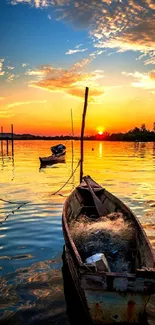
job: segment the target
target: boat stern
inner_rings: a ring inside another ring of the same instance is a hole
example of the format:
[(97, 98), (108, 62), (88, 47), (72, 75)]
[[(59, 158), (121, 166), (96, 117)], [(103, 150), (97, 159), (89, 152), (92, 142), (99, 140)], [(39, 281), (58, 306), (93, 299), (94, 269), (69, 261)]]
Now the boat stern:
[(84, 291), (88, 310), (95, 325), (104, 324), (108, 325), (117, 323), (122, 324), (142, 324), (146, 316), (145, 309), (151, 294), (144, 288), (146, 288), (144, 279), (132, 280), (125, 277), (114, 277), (108, 278), (101, 276), (88, 276), (84, 275), (81, 279), (81, 285)]
[(145, 307), (149, 298), (148, 295), (143, 296), (139, 294), (131, 295), (133, 294), (128, 294), (124, 295), (123, 293), (111, 292), (93, 292), (85, 289), (85, 295), (89, 311), (94, 324), (113, 324), (117, 323), (122, 324), (141, 324), (140, 320), (144, 319), (144, 313)]

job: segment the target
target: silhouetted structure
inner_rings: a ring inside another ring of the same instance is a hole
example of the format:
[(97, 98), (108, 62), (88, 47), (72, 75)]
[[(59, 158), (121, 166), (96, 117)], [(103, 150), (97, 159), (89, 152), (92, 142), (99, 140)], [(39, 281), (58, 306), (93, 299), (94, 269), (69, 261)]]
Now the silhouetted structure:
[(6, 151), (8, 156), (9, 146), (10, 141), (11, 142), (12, 154), (13, 157), (14, 153), (14, 139), (13, 124), (11, 124), (11, 132), (9, 133), (4, 133), (3, 131), (3, 127), (1, 127), (0, 139), (1, 145), (1, 154), (3, 157), (3, 145), (6, 144)]

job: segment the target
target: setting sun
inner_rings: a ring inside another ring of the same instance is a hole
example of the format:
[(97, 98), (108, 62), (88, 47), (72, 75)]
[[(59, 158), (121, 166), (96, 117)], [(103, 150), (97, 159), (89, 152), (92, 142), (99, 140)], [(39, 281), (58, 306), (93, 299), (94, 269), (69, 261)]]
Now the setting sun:
[(103, 126), (99, 126), (95, 129), (97, 129), (99, 135), (102, 135), (105, 129)]

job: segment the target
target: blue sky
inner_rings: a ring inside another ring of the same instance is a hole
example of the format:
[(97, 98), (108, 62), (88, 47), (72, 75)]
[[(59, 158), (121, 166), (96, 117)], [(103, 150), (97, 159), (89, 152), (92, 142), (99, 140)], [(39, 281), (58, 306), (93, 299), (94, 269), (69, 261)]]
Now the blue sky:
[[(0, 7), (0, 32), (1, 36), (0, 57), (0, 117), (6, 128), (13, 119), (19, 133), (22, 127), (29, 132), (50, 133), (47, 119), (43, 117), (43, 112), (49, 113), (49, 107), (56, 107), (66, 118), (64, 123), (68, 123), (68, 111), (66, 107), (75, 107), (75, 114), (77, 121), (77, 131), (78, 133), (81, 110), (80, 106), (82, 102), (85, 86), (90, 88), (89, 102), (90, 101), (88, 117), (89, 121), (93, 119), (94, 123), (90, 130), (98, 128), (99, 120), (103, 119), (105, 130), (126, 130), (136, 123), (135, 111), (139, 118), (138, 123), (147, 123), (150, 128), (154, 117), (153, 109), (155, 101), (155, 5), (153, 0), (76, 0), (1, 0)], [(33, 110), (33, 118), (37, 120), (36, 126), (29, 126), (28, 122)], [(58, 126), (57, 133), (68, 132), (63, 124)], [(53, 109), (49, 118), (57, 122), (56, 114)], [(130, 108), (129, 121), (125, 121), (123, 117)], [(23, 115), (23, 123), (19, 117), (19, 113)], [(117, 117), (118, 122), (114, 124), (114, 116)], [(94, 113), (98, 111), (98, 121)], [(42, 106), (42, 110), (38, 109), (38, 105)]]
[[(8, 1), (2, 0), (0, 14), (1, 52), (1, 56), (6, 57), (15, 64), (18, 64), (27, 61), (32, 65), (50, 63), (58, 65), (62, 63), (62, 56), (67, 52), (68, 48), (73, 47), (82, 42), (86, 44), (90, 43), (87, 31), (78, 28), (71, 28), (70, 24), (63, 21), (58, 21), (47, 18), (50, 14), (51, 10), (47, 9), (39, 9), (22, 4), (14, 5), (8, 4)], [(64, 56), (63, 59), (69, 64), (71, 57)], [(74, 62), (76, 60), (72, 57)]]

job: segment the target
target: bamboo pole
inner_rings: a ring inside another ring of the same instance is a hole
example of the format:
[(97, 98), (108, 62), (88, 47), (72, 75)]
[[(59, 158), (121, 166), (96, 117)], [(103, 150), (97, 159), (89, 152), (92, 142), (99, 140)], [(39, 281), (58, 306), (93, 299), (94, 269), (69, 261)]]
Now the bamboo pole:
[[(74, 152), (73, 141), (73, 137), (71, 141), (72, 153), (72, 173), (73, 175), (73, 171), (74, 159)], [(73, 121), (72, 109), (71, 110), (71, 120), (72, 134), (72, 138), (74, 135)]]
[(12, 148), (12, 157), (14, 154), (14, 137), (13, 124), (11, 124), (11, 130), (12, 138), (11, 136)]
[(9, 141), (7, 138), (6, 140), (7, 152), (7, 156), (8, 154)]
[(3, 127), (1, 127), (1, 153), (3, 157)]
[(71, 111), (71, 118), (72, 132), (72, 136), (74, 136), (74, 130), (73, 123), (73, 119), (72, 108)]
[(83, 115), (82, 119), (81, 134), (81, 154), (80, 169), (80, 183), (82, 182), (83, 172), (83, 141), (84, 133), (85, 123), (85, 119), (87, 107), (88, 95), (89, 89), (90, 88), (86, 87), (85, 92), (85, 99), (84, 104)]

